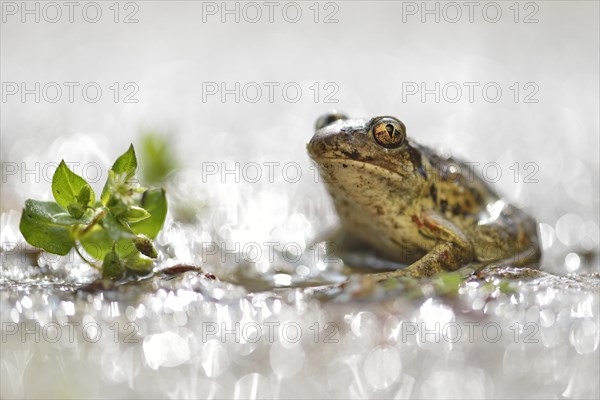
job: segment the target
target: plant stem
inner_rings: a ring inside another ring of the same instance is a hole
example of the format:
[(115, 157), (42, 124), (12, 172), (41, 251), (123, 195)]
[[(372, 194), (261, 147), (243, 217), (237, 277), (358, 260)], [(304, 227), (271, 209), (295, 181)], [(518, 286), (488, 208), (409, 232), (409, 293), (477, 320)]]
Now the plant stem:
[(86, 226), (81, 230), (77, 232), (78, 237), (79, 236), (83, 236), (88, 232), (98, 223), (104, 218), (107, 212), (103, 207), (94, 217), (92, 221)]
[(102, 268), (86, 259), (80, 251), (78, 247), (78, 243), (76, 241), (75, 247), (74, 245), (75, 250), (79, 256), (80, 256), (83, 261), (93, 268), (97, 270), (102, 270)]

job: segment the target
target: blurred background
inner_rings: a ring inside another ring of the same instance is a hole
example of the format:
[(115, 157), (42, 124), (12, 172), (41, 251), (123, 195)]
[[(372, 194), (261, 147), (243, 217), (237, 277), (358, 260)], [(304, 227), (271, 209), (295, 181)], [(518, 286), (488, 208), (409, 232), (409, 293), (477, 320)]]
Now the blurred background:
[[(197, 243), (213, 240), (240, 243), (293, 240), (305, 251), (310, 240), (336, 223), (334, 210), (305, 151), (317, 117), (333, 108), (357, 118), (388, 114), (403, 120), (410, 137), (443, 153), (476, 163), (474, 168), (511, 201), (528, 210), (538, 220), (544, 253), (542, 269), (558, 274), (598, 272), (599, 218), (599, 100), (599, 2), (591, 1), (477, 2), (343, 1), (258, 3), (170, 1), (78, 2), (71, 3), (2, 1), (0, 37), (2, 201), (1, 243), (22, 241), (17, 227), (24, 199), (51, 199), (51, 176), (61, 158), (100, 191), (110, 163), (132, 143), (141, 150), (145, 131), (165, 137), (179, 171), (169, 176), (170, 215), (160, 244), (171, 244), (169, 256), (175, 261), (200, 263)], [(464, 367), (464, 353), (444, 361), (447, 370), (438, 374), (409, 374), (423, 397), (438, 397), (450, 386), (458, 398), (467, 394), (455, 383), (467, 376), (474, 396), (536, 394), (570, 397), (597, 395), (597, 387), (564, 375), (534, 375), (545, 366), (562, 369), (568, 353), (575, 371), (596, 371), (590, 361), (598, 348), (597, 323), (583, 364), (565, 339), (554, 343), (557, 353), (485, 347), (490, 353), (482, 369)], [(228, 384), (236, 379), (242, 397), (265, 384), (264, 375), (247, 375), (237, 381), (249, 363), (219, 343), (211, 350), (212, 374), (205, 370), (212, 396), (231, 397)], [(346, 319), (355, 333), (337, 353), (294, 353), (318, 364), (342, 355), (351, 361), (358, 342), (366, 352), (377, 338), (371, 313)], [(329, 371), (329, 391), (340, 396), (410, 396), (412, 389), (377, 393), (380, 377), (370, 377), (374, 390), (346, 386), (358, 376), (349, 361), (344, 369)], [(117, 351), (101, 356), (106, 371), (137, 367), (149, 354), (137, 349), (133, 360), (110, 359)], [(131, 392), (179, 397), (187, 393), (145, 385), (153, 379), (128, 384)], [(507, 377), (508, 386), (489, 389), (497, 359)], [(162, 385), (188, 375), (188, 370), (162, 368)], [(292, 387), (306, 385), (316, 397), (322, 396), (316, 372)], [(376, 371), (388, 367), (406, 379), (381, 353), (375, 353)], [(281, 367), (290, 354), (274, 348), (270, 362)], [(79, 393), (97, 393), (95, 378), (90, 376)], [(406, 366), (420, 358), (414, 347), (401, 357)], [(450, 315), (449, 307), (431, 305), (428, 315)], [(439, 364), (433, 350), (422, 364), (424, 371)], [(525, 365), (533, 353), (538, 367), (515, 371), (516, 366)], [(271, 265), (255, 265), (257, 274), (271, 272)], [(126, 378), (113, 373), (106, 381), (124, 383)], [(231, 364), (238, 367), (211, 381)], [(589, 305), (597, 318), (597, 297)], [(6, 394), (25, 393), (15, 385)], [(297, 268), (290, 275), (310, 274)], [(38, 380), (35, 367), (28, 377)], [(206, 265), (217, 272), (223, 265)], [(552, 381), (546, 392), (537, 390)], [(192, 222), (184, 228), (177, 221)]]

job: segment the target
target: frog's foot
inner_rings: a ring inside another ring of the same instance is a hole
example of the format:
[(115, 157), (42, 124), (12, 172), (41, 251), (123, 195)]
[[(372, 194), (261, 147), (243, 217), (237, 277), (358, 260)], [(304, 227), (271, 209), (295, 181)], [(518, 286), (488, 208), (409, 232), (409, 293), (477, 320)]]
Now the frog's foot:
[(455, 243), (449, 242), (441, 242), (423, 257), (407, 267), (393, 271), (372, 274), (369, 276), (377, 282), (382, 282), (391, 278), (408, 277), (419, 278), (426, 277), (430, 277), (438, 273), (450, 270), (455, 270), (457, 266), (461, 265), (465, 259), (465, 249)]
[(552, 275), (537, 269), (533, 269), (525, 267), (517, 267), (509, 265), (490, 264), (481, 269), (471, 278), (481, 280), (493, 277), (515, 281), (518, 280), (528, 280)]
[(437, 244), (432, 248), (421, 258), (412, 264), (405, 268), (389, 272), (385, 272), (371, 275), (378, 282), (392, 278), (396, 278), (406, 276), (415, 278), (430, 277), (438, 273), (445, 271), (454, 271), (466, 263), (471, 261), (473, 257), (473, 252), (472, 245), (460, 229), (454, 224), (437, 213), (429, 213), (413, 218), (419, 227), (420, 233), (424, 236), (438, 240)]
[(535, 277), (536, 273), (531, 271), (539, 270), (540, 266), (539, 261), (541, 255), (538, 244), (533, 244), (522, 251), (512, 256), (499, 260), (495, 260), (473, 262), (461, 267), (458, 271), (465, 278), (491, 275), (490, 271), (499, 271), (504, 269), (517, 271), (522, 270), (519, 274), (525, 278)]

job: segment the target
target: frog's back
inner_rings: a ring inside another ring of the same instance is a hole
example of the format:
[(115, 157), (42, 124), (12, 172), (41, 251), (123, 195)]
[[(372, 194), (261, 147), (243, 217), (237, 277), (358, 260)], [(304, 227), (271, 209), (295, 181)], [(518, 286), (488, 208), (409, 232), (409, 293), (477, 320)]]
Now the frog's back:
[(417, 145), (423, 157), (422, 163), (428, 166), (430, 173), (430, 195), (435, 211), (453, 223), (462, 230), (473, 246), (475, 261), (486, 261), (509, 260), (514, 264), (524, 263), (539, 259), (537, 228), (536, 221), (522, 210), (505, 201), (467, 164), (457, 159), (441, 157), (427, 147)]
[(498, 200), (498, 196), (486, 183), (483, 179), (474, 172), (472, 167), (461, 161), (453, 158), (440, 156), (430, 148), (411, 142), (411, 147), (417, 150), (421, 160), (412, 160), (418, 167), (422, 168), (422, 174), (429, 184), (429, 195), (434, 205), (439, 213), (449, 218), (458, 219), (464, 218), (468, 219), (475, 218), (492, 202)]

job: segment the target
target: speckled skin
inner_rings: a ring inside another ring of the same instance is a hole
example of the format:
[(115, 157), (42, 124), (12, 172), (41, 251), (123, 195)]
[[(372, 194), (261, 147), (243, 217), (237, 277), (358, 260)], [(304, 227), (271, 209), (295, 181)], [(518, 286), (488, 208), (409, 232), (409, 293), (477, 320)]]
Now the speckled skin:
[(345, 231), (369, 245), (385, 258), (410, 265), (402, 269), (372, 275), (378, 280), (405, 275), (416, 277), (430, 276), (442, 271), (449, 271), (468, 266), (475, 270), (494, 263), (509, 263), (514, 266), (522, 266), (536, 262), (540, 255), (535, 221), (521, 210), (503, 201), (488, 185), (463, 163), (451, 158), (446, 158), (404, 136), (398, 148), (385, 148), (373, 138), (373, 124), (381, 120), (357, 120), (345, 119), (341, 116), (333, 116), (328, 120), (322, 117), (317, 124), (325, 125), (317, 131), (307, 146), (311, 158), (318, 164), (322, 176), (333, 199)]

